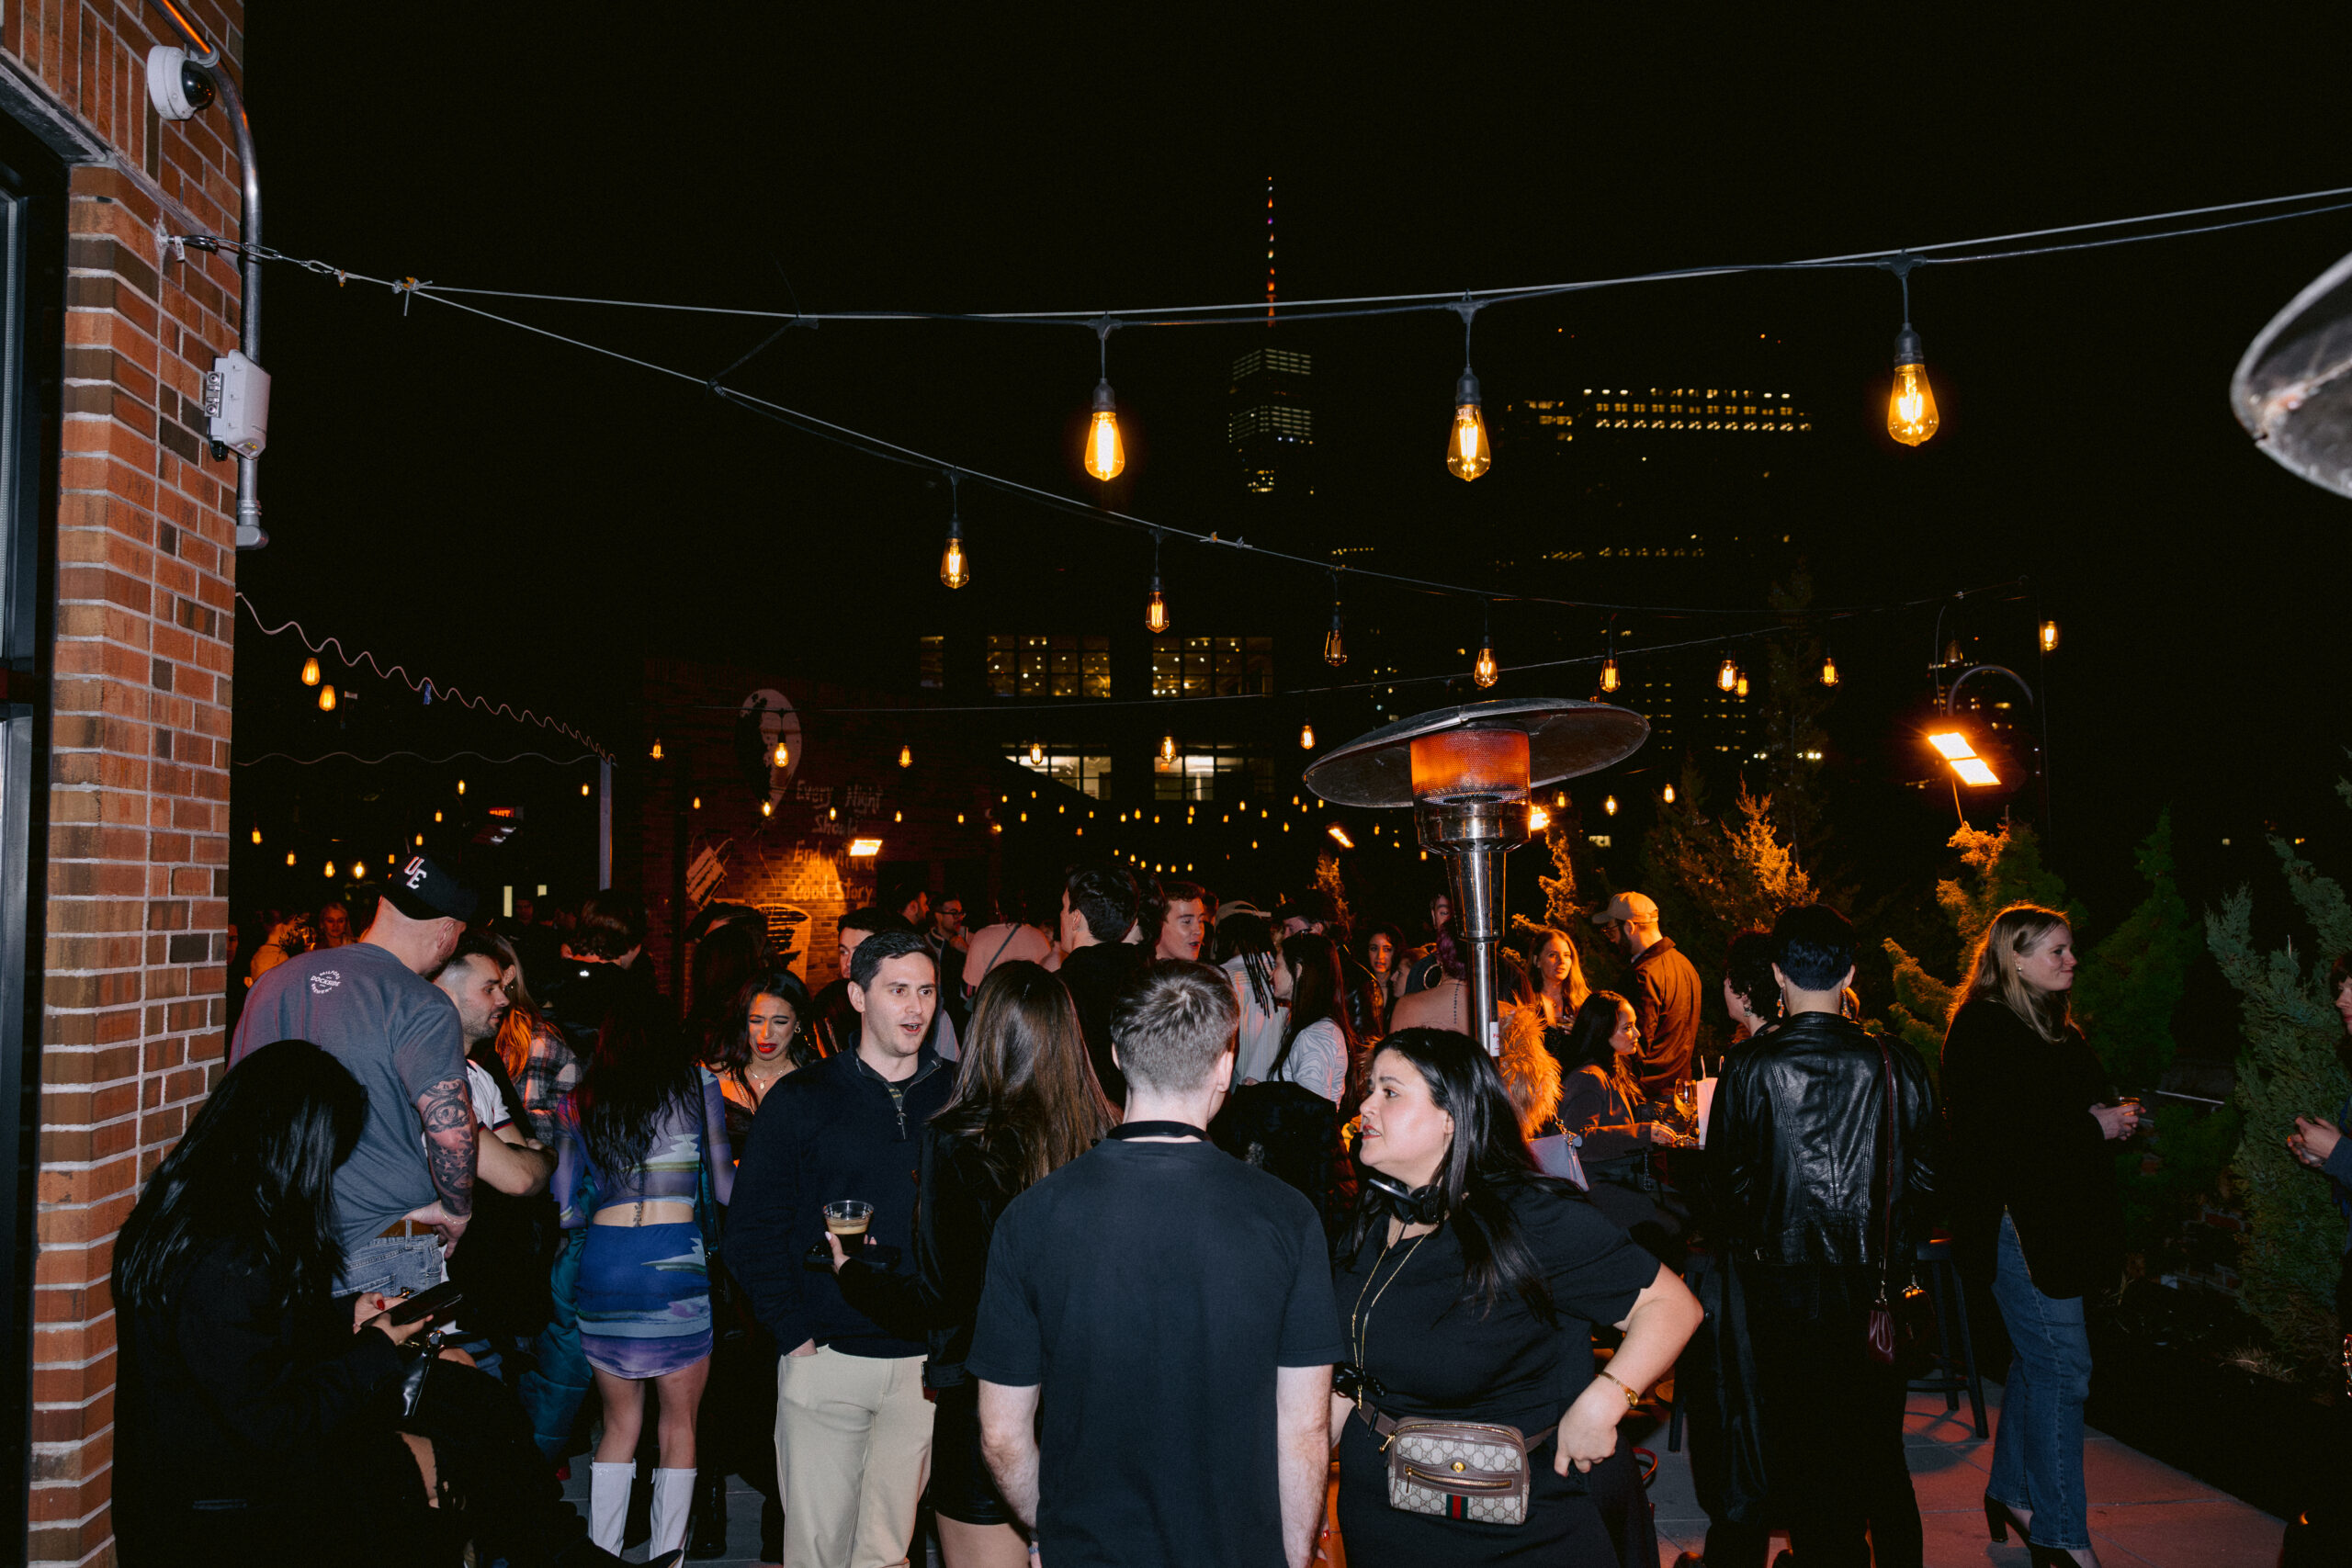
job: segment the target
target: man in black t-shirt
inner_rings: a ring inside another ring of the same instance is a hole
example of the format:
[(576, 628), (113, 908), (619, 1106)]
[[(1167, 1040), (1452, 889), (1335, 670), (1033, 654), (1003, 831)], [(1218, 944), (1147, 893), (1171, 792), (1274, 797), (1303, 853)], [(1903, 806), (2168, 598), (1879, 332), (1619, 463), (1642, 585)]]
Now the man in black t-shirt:
[(1340, 1354), (1324, 1235), (1311, 1204), (1283, 1182), (1215, 1148), (1204, 1133), (1231, 1077), (1238, 1008), (1227, 976), (1204, 965), (1171, 961), (1149, 965), (1116, 998), (1110, 1031), (1127, 1088), (1125, 1122), (1100, 1145), (1029, 1189), (1008, 1208), (993, 1236), (969, 1370), (978, 1381), (983, 1449), (1009, 1504), (1035, 1529), (1041, 1560), (1056, 1567), (1306, 1568), (1321, 1523), (1329, 1448), (1329, 1371)]

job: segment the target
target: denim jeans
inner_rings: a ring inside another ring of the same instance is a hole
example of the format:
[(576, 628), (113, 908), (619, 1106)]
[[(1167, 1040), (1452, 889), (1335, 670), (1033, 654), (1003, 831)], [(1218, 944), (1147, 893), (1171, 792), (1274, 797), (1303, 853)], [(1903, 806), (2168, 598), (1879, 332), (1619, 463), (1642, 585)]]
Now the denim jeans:
[(339, 1298), (371, 1292), (395, 1296), (402, 1292), (421, 1292), (445, 1280), (446, 1270), (437, 1236), (426, 1235), (380, 1236), (351, 1249), (334, 1292)]
[(552, 1462), (561, 1461), (582, 1403), (594, 1383), (594, 1373), (585, 1357), (577, 1323), (576, 1296), (580, 1259), (586, 1234), (584, 1226), (567, 1233), (550, 1270), (551, 1317), (533, 1346), (534, 1367), (519, 1375), (516, 1391), (530, 1418), (540, 1451)]
[(2064, 1549), (2088, 1548), (2084, 1467), (2084, 1411), (2092, 1367), (2082, 1296), (2056, 1300), (2040, 1293), (2030, 1280), (2014, 1222), (2003, 1215), (1993, 1292), (2015, 1350), (2002, 1401), (1987, 1490), (1988, 1495), (2030, 1517), (2030, 1537), (2038, 1545)]

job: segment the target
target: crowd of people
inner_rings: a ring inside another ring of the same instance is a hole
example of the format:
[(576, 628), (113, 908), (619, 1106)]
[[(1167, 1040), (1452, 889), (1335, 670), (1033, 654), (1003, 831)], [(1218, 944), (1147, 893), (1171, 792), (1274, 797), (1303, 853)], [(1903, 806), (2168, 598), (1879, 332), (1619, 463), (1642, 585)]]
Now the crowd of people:
[[(227, 1073), (146, 1187), (115, 1254), (122, 1341), (114, 1511), (125, 1565), (375, 1549), (399, 1562), (578, 1564), (720, 1554), (730, 1473), (762, 1494), (762, 1559), (802, 1568), (888, 1568), (930, 1528), (947, 1568), (1209, 1562), (1299, 1568), (1326, 1555), (1328, 1476), (1346, 1555), (1362, 1563), (1654, 1564), (1657, 1544), (1623, 1417), (1669, 1382), (1689, 1418), (1711, 1568), (1759, 1568), (1778, 1530), (1805, 1568), (1918, 1568), (1922, 1533), (1901, 1446), (1917, 1246), (1941, 1225), (2016, 1345), (1984, 1506), (1995, 1540), (2018, 1529), (2040, 1562), (2090, 1562), (2081, 1456), (2090, 1361), (2082, 1308), (2120, 1271), (2110, 1147), (2146, 1120), (2107, 1085), (2066, 1009), (2075, 961), (2064, 916), (2020, 905), (1991, 921), (1951, 1021), (1939, 1088), (1917, 1053), (1857, 1020), (1853, 928), (1818, 904), (1733, 940), (1718, 984), (1735, 1037), (1715, 1059), (1700, 1050), (1702, 977), (1640, 892), (1615, 895), (1581, 932), (1531, 927), (1501, 971), (1498, 1055), (1474, 1044), (1465, 950), (1441, 894), (1416, 940), (1392, 922), (1354, 931), (1325, 890), (1260, 903), (1084, 863), (968, 928), (963, 900), (908, 887), (839, 919), (836, 980), (811, 994), (754, 909), (716, 904), (697, 917), (684, 1012), (656, 985), (641, 903), (619, 892), (480, 920), (472, 891), (424, 855), (394, 873), (372, 909), (273, 914), (231, 984), (238, 1013)], [(2298, 1128), (2298, 1152), (2343, 1180), (2352, 1146), (2316, 1116)], [(1626, 960), (1623, 991), (1594, 988), (1579, 954), (1613, 950)], [(585, 1453), (585, 1517), (560, 1483)]]

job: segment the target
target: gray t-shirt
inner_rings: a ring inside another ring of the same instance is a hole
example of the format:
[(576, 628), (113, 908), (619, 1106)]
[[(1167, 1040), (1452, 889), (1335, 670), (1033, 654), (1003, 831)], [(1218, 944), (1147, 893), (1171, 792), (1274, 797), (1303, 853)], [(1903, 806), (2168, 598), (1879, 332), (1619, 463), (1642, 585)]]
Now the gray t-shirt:
[(257, 1047), (286, 1039), (308, 1040), (337, 1057), (367, 1089), (369, 1114), (359, 1145), (334, 1179), (337, 1230), (346, 1250), (374, 1237), (409, 1213), (437, 1199), (426, 1161), (416, 1097), (436, 1082), (465, 1078), (465, 1045), (459, 1015), (451, 998), (382, 947), (364, 942), (301, 954), (266, 972), (249, 993), (229, 1058), (232, 1066)]

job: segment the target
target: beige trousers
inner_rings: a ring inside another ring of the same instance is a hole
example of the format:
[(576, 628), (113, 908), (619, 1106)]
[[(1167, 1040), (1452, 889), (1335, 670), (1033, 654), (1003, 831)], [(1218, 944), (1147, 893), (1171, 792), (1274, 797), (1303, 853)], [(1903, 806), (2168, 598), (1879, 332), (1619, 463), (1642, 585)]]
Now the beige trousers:
[(922, 1357), (877, 1359), (820, 1348), (813, 1355), (779, 1357), (776, 1443), (779, 1480), (786, 1504), (784, 1554), (785, 1568), (901, 1568), (907, 1562), (918, 1504), (927, 1481), (934, 1412), (922, 1387)]

